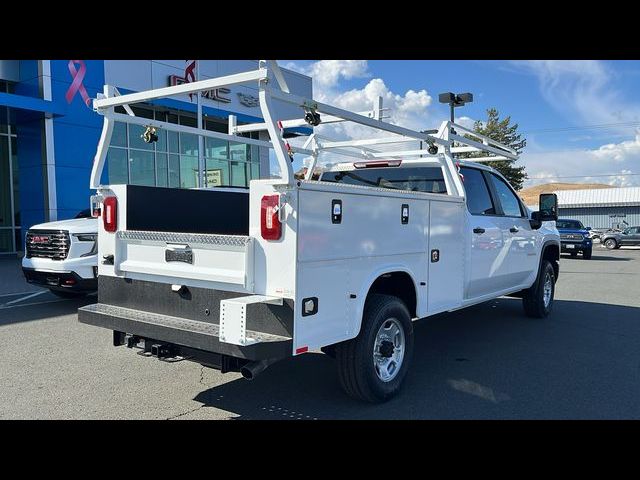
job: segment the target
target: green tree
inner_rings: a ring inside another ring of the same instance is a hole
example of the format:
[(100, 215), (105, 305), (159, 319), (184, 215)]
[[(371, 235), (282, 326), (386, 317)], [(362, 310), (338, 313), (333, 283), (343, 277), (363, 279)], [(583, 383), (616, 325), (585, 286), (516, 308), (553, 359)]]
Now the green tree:
[[(494, 108), (487, 109), (487, 120), (483, 122), (479, 120), (475, 122), (473, 130), (478, 133), (488, 137), (500, 143), (510, 147), (520, 154), (526, 145), (527, 141), (521, 134), (517, 132), (519, 125), (516, 123), (512, 125), (510, 115), (501, 120), (498, 110)], [(520, 190), (527, 175), (524, 165), (516, 165), (517, 160), (510, 160), (491, 161), (483, 162), (497, 170), (505, 177), (516, 190)], [(486, 156), (486, 153), (474, 153), (465, 155), (472, 161), (473, 157)]]

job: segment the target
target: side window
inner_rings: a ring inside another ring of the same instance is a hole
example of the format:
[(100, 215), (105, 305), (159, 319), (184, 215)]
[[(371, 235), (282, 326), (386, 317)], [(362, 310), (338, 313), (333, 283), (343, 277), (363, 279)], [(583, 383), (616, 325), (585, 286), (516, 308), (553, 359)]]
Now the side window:
[(520, 204), (517, 197), (513, 192), (506, 182), (494, 174), (490, 174), (490, 177), (501, 205), (505, 216), (518, 217), (524, 216), (523, 215)]
[(466, 167), (462, 167), (461, 172), (463, 176), (463, 182), (467, 198), (467, 205), (469, 212), (473, 215), (494, 215), (496, 212), (486, 183), (481, 171), (476, 169)]

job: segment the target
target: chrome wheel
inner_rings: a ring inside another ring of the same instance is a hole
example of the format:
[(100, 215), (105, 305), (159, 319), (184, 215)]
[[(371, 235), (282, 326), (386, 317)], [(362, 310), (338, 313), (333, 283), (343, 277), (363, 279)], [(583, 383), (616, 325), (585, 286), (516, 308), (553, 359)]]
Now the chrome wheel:
[(373, 351), (373, 360), (376, 373), (382, 382), (388, 382), (394, 379), (397, 375), (401, 368), (405, 352), (405, 334), (399, 321), (395, 318), (390, 318), (383, 322), (376, 335)]
[(614, 249), (616, 246), (616, 241), (612, 239), (608, 239), (605, 243), (605, 247), (608, 249)]
[(545, 308), (548, 308), (550, 304), (552, 299), (553, 285), (553, 280), (551, 275), (548, 272), (545, 276), (543, 287), (543, 300)]

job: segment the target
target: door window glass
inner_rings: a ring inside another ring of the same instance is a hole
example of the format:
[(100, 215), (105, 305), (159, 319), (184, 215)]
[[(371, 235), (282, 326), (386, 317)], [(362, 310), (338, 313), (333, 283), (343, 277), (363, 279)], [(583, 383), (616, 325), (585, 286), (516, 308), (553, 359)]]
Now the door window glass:
[(462, 167), (461, 172), (463, 176), (463, 182), (467, 198), (467, 206), (471, 215), (495, 215), (496, 213), (484, 176), (480, 170), (466, 167)]
[(505, 216), (516, 217), (521, 217), (522, 215), (520, 204), (517, 197), (504, 180), (492, 173), (490, 177), (493, 184), (501, 206)]

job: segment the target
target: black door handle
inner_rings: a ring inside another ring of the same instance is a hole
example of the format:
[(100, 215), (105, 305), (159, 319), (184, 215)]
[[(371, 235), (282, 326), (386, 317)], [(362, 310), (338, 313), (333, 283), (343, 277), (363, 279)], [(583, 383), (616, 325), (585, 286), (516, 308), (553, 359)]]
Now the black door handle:
[(510, 230), (511, 233), (516, 233), (520, 230), (516, 227), (511, 227)]
[(477, 227), (473, 229), (473, 233), (480, 234), (486, 233), (484, 228)]

